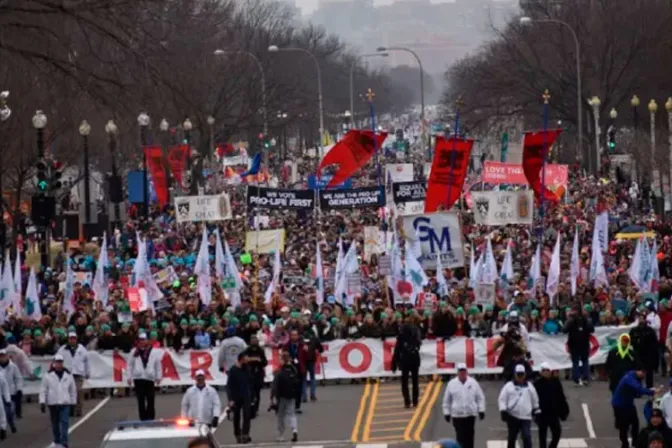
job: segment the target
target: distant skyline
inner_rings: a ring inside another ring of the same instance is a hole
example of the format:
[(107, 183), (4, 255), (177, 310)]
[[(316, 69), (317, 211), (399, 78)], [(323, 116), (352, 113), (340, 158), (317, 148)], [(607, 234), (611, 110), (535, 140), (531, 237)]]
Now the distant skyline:
[[(300, 8), (304, 16), (307, 16), (313, 13), (317, 8), (318, 2), (321, 0), (295, 0), (296, 6)], [(389, 5), (401, 0), (374, 0), (374, 6), (380, 6)], [(432, 3), (453, 3), (455, 0), (432, 0)]]

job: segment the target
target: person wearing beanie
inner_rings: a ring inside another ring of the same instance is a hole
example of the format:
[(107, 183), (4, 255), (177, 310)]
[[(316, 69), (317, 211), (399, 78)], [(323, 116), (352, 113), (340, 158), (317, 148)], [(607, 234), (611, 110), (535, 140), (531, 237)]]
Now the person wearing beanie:
[(211, 386), (206, 384), (206, 373), (200, 369), (195, 372), (195, 384), (188, 389), (184, 395), (181, 402), (181, 416), (200, 422), (206, 423), (213, 427), (217, 427), (221, 410), (221, 402), (217, 391)]
[[(540, 376), (534, 383), (534, 387), (538, 395), (541, 414), (537, 420), (539, 430), (540, 448), (557, 448), (560, 441), (562, 431), (560, 422), (566, 420), (569, 415), (569, 406), (563, 388), (561, 381), (553, 373), (548, 363), (545, 362), (540, 365)], [(547, 445), (547, 435), (549, 428), (551, 433), (551, 443)]]
[(646, 318), (647, 311), (643, 310), (640, 314), (637, 325), (630, 330), (630, 337), (632, 345), (639, 358), (642, 367), (646, 373), (646, 386), (650, 388), (653, 387), (653, 378), (654, 372), (658, 367), (659, 358), (658, 341), (658, 337), (655, 330), (648, 325)]
[[(665, 440), (662, 434), (658, 432), (654, 432), (649, 435), (648, 439), (645, 444), (640, 446), (648, 448), (665, 448), (670, 445), (665, 444)], [(636, 448), (639, 448), (640, 445), (636, 445)]]
[[(260, 345), (258, 336), (254, 333), (250, 339), (250, 344), (243, 353), (245, 354), (247, 359), (246, 366), (250, 376), (251, 382), (251, 407), (250, 418), (253, 419), (257, 416), (260, 404), (260, 393), (264, 383), (265, 373), (265, 369), (268, 364), (264, 349)], [(255, 315), (251, 315), (250, 320), (257, 317)]]
[(592, 333), (594, 333), (594, 327), (589, 315), (592, 311), (592, 306), (586, 304), (583, 309), (571, 314), (562, 331), (567, 334), (567, 344), (571, 358), (572, 364), (572, 379), (577, 386), (588, 385), (590, 380), (589, 361), (588, 361), (590, 350), (590, 338)]
[(83, 386), (84, 380), (89, 378), (90, 374), (90, 366), (88, 356), (88, 352), (82, 344), (78, 343), (78, 339), (77, 334), (71, 330), (68, 334), (67, 344), (61, 347), (57, 353), (63, 357), (65, 367), (73, 375), (77, 389), (77, 402), (75, 407), (71, 411), (71, 416), (82, 417), (82, 412)]
[(455, 430), (457, 441), (462, 448), (474, 448), (475, 424), (477, 416), (480, 420), (484, 420), (486, 407), (485, 397), (479, 384), (476, 379), (468, 375), (467, 367), (465, 363), (459, 363), (457, 366), (457, 376), (448, 382), (444, 395), (442, 406), (444, 418), (449, 424), (452, 420)]
[(664, 447), (672, 446), (672, 429), (670, 429), (664, 419), (662, 410), (654, 407), (648, 425), (640, 431), (635, 443), (633, 443), (635, 448), (648, 448), (652, 435), (657, 434), (662, 439)]

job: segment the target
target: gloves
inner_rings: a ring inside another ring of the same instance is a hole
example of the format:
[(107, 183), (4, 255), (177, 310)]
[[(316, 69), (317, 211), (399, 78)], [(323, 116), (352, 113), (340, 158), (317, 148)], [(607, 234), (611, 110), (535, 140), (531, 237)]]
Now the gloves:
[(224, 373), (225, 370), (224, 367), (220, 367), (219, 370), (221, 373)]
[(508, 424), (509, 417), (510, 417), (508, 412), (504, 411), (501, 411), (500, 413), (501, 419), (503, 422), (507, 422)]
[(41, 413), (45, 414), (44, 413), (46, 412), (46, 408), (45, 404), (40, 404), (40, 409)]
[(451, 419), (451, 416), (449, 415), (445, 415), (444, 418), (446, 422), (450, 423)]
[(482, 420), (480, 421), (484, 420), (485, 416), (485, 413), (483, 412), (479, 412), (479, 420)]
[(212, 427), (215, 428), (218, 426), (218, 417), (213, 417), (211, 424)]

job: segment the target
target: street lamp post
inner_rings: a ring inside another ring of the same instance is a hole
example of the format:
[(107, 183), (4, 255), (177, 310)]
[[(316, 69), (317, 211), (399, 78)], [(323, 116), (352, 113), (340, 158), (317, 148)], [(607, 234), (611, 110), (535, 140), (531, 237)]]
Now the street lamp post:
[[(633, 116), (633, 126), (634, 132), (633, 141), (636, 142), (637, 141), (637, 137), (639, 121), (638, 108), (640, 104), (640, 100), (637, 95), (633, 95), (630, 103), (632, 108)], [(641, 186), (640, 175), (641, 177), (641, 168), (642, 164), (638, 163), (637, 159), (634, 154), (631, 154), (632, 160), (632, 168), (634, 172), (632, 178), (637, 180), (639, 186)]]
[(138, 123), (140, 127), (140, 137), (142, 150), (143, 164), (143, 211), (145, 219), (149, 217), (149, 203), (148, 168), (148, 162), (145, 151), (145, 147), (148, 141), (147, 134), (150, 123), (150, 118), (148, 114), (142, 111), (137, 118)]
[[(32, 118), (32, 123), (37, 133), (37, 138), (38, 160), (44, 163), (44, 129), (48, 122), (47, 117), (41, 110), (37, 110), (35, 114)], [(49, 258), (48, 249), (49, 245), (48, 240), (48, 226), (39, 225), (38, 229), (40, 236), (39, 244), (41, 265), (46, 268), (49, 264)], [(17, 258), (21, 255), (17, 252)]]
[[(655, 123), (658, 106), (655, 99), (651, 99), (648, 105), (648, 109), (650, 113), (650, 127), (651, 149), (651, 166), (653, 167), (652, 174), (653, 179), (652, 182), (652, 192), (657, 196), (661, 195), (659, 191), (660, 185), (660, 172), (657, 167), (656, 160), (656, 146)], [(652, 207), (655, 204), (651, 203)]]
[[(91, 127), (86, 120), (83, 120), (79, 127), (79, 133), (82, 138), (84, 157), (84, 221), (82, 227), (86, 230), (88, 230), (88, 226), (91, 222), (90, 188), (89, 187), (90, 180), (89, 157), (89, 151), (88, 136), (90, 135)], [(86, 232), (85, 238), (89, 238), (88, 232)]]
[(116, 159), (116, 136), (118, 131), (118, 127), (113, 120), (109, 120), (105, 126), (105, 131), (108, 136), (108, 144), (111, 157), (112, 173), (111, 180), (109, 187), (109, 196), (113, 206), (114, 215), (111, 224), (111, 229), (114, 230), (114, 225), (120, 223), (121, 221), (120, 203), (123, 195), (121, 179), (118, 174)]
[[(599, 175), (601, 162), (600, 157), (600, 135), (601, 131), (599, 121), (600, 114), (599, 116), (601, 101), (596, 95), (589, 100), (590, 105), (592, 106), (594, 118), (595, 130), (596, 162), (595, 168), (596, 168), (595, 172)], [(589, 157), (589, 167), (592, 172), (592, 157)]]
[[(4, 261), (6, 242), (6, 226), (4, 218), (4, 196), (1, 196), (2, 191), (2, 175), (0, 174), (0, 261)], [(0, 94), (0, 123), (5, 121), (11, 116), (11, 110), (7, 104), (7, 99), (9, 95), (9, 91), (2, 91)], [(2, 160), (0, 156), (0, 173), (2, 172)]]
[(217, 49), (213, 53), (218, 56), (228, 54), (242, 54), (251, 58), (255, 63), (258, 69), (260, 76), (262, 99), (263, 130), (265, 136), (268, 134), (267, 104), (266, 91), (266, 82), (264, 69), (258, 57), (254, 54), (248, 51), (242, 50), (229, 50)]
[[(576, 63), (577, 101), (577, 122), (579, 146), (579, 154), (583, 155), (583, 139), (582, 92), (581, 64), (580, 51), (580, 44), (576, 32), (572, 26), (562, 20), (552, 19), (533, 19), (529, 17), (521, 17), (519, 20), (521, 25), (527, 25), (533, 23), (552, 23), (560, 25), (569, 30), (574, 40), (575, 45)], [(592, 157), (588, 156), (589, 169), (590, 171)]]
[(670, 187), (671, 201), (670, 203), (672, 204), (672, 97), (669, 97), (665, 103), (665, 107), (668, 114), (668, 140), (669, 150), (670, 170), (668, 179)]
[(214, 153), (215, 144), (214, 137), (214, 130), (215, 118), (211, 115), (207, 117), (206, 121), (208, 125), (209, 129), (209, 152), (208, 157), (211, 157)]
[(321, 70), (319, 62), (313, 53), (302, 48), (294, 47), (281, 48), (276, 45), (270, 45), (268, 48), (268, 52), (275, 53), (283, 51), (287, 51), (300, 52), (308, 55), (314, 62), (317, 74), (318, 85), (319, 131), (319, 138), (320, 156), (323, 156), (323, 144), (324, 126), (323, 105), (322, 82)]
[[(285, 160), (287, 153), (287, 120), (288, 116), (287, 112), (282, 111), (278, 111), (277, 118), (281, 123), (282, 129), (280, 137), (281, 149), (281, 160)], [(272, 144), (271, 146), (276, 146)]]
[(390, 53), (385, 52), (381, 53), (375, 53), (359, 55), (354, 59), (350, 67), (349, 76), (349, 83), (350, 105), (350, 119), (351, 129), (355, 129), (354, 121), (355, 117), (354, 94), (354, 71), (359, 60), (366, 58), (377, 57), (388, 57)]

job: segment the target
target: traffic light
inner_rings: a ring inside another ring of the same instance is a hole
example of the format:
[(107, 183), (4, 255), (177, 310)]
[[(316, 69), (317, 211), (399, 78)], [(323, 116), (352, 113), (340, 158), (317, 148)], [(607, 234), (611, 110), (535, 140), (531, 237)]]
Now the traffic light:
[(46, 159), (41, 159), (36, 163), (37, 173), (37, 192), (41, 195), (45, 194), (48, 190), (49, 185), (48, 178), (48, 167)]
[(270, 140), (267, 138), (269, 137), (263, 134), (265, 133), (259, 133), (258, 136), (258, 138), (262, 147), (265, 149), (269, 149), (271, 147)]
[(63, 187), (62, 179), (62, 175), (63, 165), (57, 161), (53, 161), (51, 166), (50, 187), (51, 191), (57, 191)]
[(612, 125), (608, 130), (608, 144), (609, 152), (613, 153), (616, 147), (615, 136), (615, 130)]

